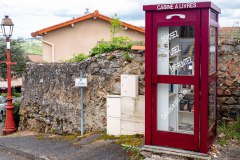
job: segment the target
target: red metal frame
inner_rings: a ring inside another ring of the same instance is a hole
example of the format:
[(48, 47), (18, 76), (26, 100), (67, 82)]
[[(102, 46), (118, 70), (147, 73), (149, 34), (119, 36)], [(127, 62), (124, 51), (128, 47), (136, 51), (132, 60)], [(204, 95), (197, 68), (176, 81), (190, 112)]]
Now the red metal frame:
[(152, 55), (152, 45), (151, 47), (152, 41), (152, 23), (153, 13), (151, 12), (146, 12), (146, 26), (145, 24), (146, 29), (145, 36), (146, 34), (146, 39), (145, 44), (146, 48), (145, 55), (145, 63), (149, 65), (145, 65), (145, 99), (146, 97), (145, 106), (145, 144), (147, 145), (151, 145), (152, 143), (152, 135), (151, 131), (152, 125), (152, 102), (152, 89), (151, 85), (152, 81), (152, 69), (151, 65)]
[[(7, 102), (6, 109), (6, 115), (5, 128), (3, 130), (3, 134), (5, 135), (10, 134), (16, 131), (17, 129), (15, 125), (15, 123), (13, 115), (14, 111), (14, 107), (12, 103), (11, 86), (11, 65), (16, 64), (16, 62), (11, 62), (10, 55), (10, 50), (11, 49), (7, 48), (6, 56), (7, 58), (6, 62), (3, 62), (7, 64), (7, 72), (8, 88)], [(9, 43), (10, 43), (10, 38), (6, 38), (6, 42)]]
[[(217, 85), (217, 80), (218, 76), (217, 72), (218, 62), (217, 64), (218, 60), (218, 30), (219, 26), (218, 21), (218, 14), (216, 14), (216, 19), (211, 19), (211, 17), (210, 16), (209, 25), (215, 27), (216, 29), (216, 35), (215, 39), (216, 43), (215, 49), (216, 47), (216, 55), (215, 59), (216, 65), (215, 63), (216, 67), (216, 68), (215, 72), (210, 75), (209, 74), (208, 84), (212, 83), (210, 82), (215, 82), (215, 85)], [(208, 139), (207, 149), (209, 149), (211, 145), (214, 141), (216, 137), (217, 129), (217, 116), (216, 118), (217, 112), (217, 104), (216, 99), (215, 97), (214, 116), (215, 114), (214, 121), (214, 122), (212, 126), (209, 126), (209, 130)], [(215, 95), (217, 95), (217, 86), (215, 86), (216, 90), (215, 91)], [(211, 10), (210, 12), (212, 12)]]
[[(209, 76), (208, 70), (209, 56), (209, 43), (210, 25), (214, 26), (218, 29), (218, 13), (220, 13), (220, 9), (210, 2), (201, 2), (196, 5), (195, 9), (174, 9), (158, 10), (156, 5), (144, 6), (144, 10), (146, 11), (146, 50), (145, 59), (146, 63), (145, 84), (146, 90), (145, 125), (146, 123), (145, 132), (145, 145), (154, 145), (171, 147), (203, 152), (207, 153), (210, 146), (213, 142), (216, 136), (216, 116), (215, 119), (214, 125), (208, 127), (208, 99), (208, 85), (213, 81), (217, 82), (217, 71)], [(157, 28), (163, 26), (180, 26), (184, 25), (188, 26), (193, 25), (195, 29), (195, 72), (195, 76), (181, 76), (161, 75), (157, 75)], [(157, 83), (176, 84), (190, 84), (194, 85), (194, 127), (194, 135), (189, 135), (185, 134), (161, 131), (157, 130)], [(184, 14), (187, 19), (182, 19), (174, 17), (170, 20), (166, 20), (166, 15), (170, 14)], [(216, 19), (210, 19), (210, 11), (215, 12), (216, 14)], [(218, 31), (216, 34), (216, 46), (217, 44)], [(217, 56), (216, 57), (216, 68), (217, 66)], [(215, 107), (215, 114), (216, 112), (216, 105)], [(217, 49), (215, 54), (217, 55)]]

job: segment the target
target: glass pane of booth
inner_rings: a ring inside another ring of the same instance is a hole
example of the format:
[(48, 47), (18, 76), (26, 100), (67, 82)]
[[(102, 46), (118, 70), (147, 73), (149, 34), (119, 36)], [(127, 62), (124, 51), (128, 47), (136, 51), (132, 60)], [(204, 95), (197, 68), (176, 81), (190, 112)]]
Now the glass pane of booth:
[(194, 132), (194, 86), (192, 85), (178, 84), (158, 84), (157, 89), (157, 129), (161, 131), (177, 132), (180, 133), (193, 134)]
[(194, 53), (195, 55), (194, 48), (195, 41), (194, 36), (194, 27), (192, 26), (170, 26), (168, 27), (159, 27), (158, 30), (158, 37), (157, 52), (158, 56), (157, 64), (158, 62), (158, 67), (157, 71), (159, 75), (183, 75), (187, 76), (194, 75)]
[(216, 82), (214, 81), (215, 82), (211, 82), (209, 85), (209, 126), (210, 128), (213, 124), (215, 120), (216, 114), (215, 116), (216, 112), (215, 114), (216, 100)]
[(216, 70), (216, 28), (211, 26), (210, 27), (210, 43), (209, 48), (210, 46), (209, 50), (210, 54), (209, 57), (209, 74), (214, 73)]

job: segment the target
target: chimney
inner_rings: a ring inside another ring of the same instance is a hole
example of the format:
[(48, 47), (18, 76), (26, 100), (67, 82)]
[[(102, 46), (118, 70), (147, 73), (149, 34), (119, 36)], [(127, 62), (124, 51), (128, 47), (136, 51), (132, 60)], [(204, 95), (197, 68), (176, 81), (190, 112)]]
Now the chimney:
[(85, 10), (84, 15), (86, 15), (90, 13), (89, 10), (89, 8), (86, 8), (86, 12)]

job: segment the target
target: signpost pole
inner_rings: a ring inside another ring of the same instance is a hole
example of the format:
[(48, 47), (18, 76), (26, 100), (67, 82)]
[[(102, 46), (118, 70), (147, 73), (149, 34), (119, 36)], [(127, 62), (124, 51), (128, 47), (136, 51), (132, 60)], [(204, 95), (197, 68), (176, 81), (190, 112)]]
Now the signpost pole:
[[(80, 87), (80, 94), (81, 100), (80, 104), (81, 110), (81, 136), (83, 136), (84, 130), (84, 112), (83, 99), (84, 99), (83, 96), (83, 87)], [(82, 71), (80, 71), (80, 78), (83, 78)]]

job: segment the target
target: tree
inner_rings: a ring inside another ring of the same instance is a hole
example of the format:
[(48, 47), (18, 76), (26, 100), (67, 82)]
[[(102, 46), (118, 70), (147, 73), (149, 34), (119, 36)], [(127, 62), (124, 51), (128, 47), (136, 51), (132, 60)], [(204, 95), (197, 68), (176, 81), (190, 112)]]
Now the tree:
[(113, 42), (116, 34), (117, 33), (124, 28), (122, 26), (120, 20), (120, 18), (116, 15), (118, 14), (115, 14), (111, 21), (110, 31), (111, 33), (111, 38)]
[[(26, 67), (26, 64), (28, 60), (28, 58), (22, 46), (22, 43), (25, 41), (22, 39), (12, 39), (11, 42), (11, 50), (10, 48), (11, 60), (13, 62), (17, 62), (17, 64), (15, 65), (11, 65), (11, 76), (14, 76), (21, 77)], [(0, 61), (6, 61), (6, 40), (4, 39), (0, 39)], [(5, 63), (1, 64), (0, 65), (0, 77), (6, 79), (7, 75), (7, 67)]]

